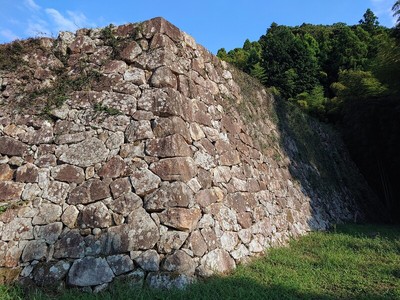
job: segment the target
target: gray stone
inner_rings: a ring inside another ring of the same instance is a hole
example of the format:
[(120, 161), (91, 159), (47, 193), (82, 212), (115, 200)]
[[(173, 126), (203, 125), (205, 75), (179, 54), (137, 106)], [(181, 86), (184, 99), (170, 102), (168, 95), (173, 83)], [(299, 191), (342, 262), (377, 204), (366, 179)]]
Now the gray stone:
[(160, 258), (158, 253), (154, 250), (147, 250), (134, 259), (135, 261), (139, 266), (141, 268), (146, 271), (157, 271), (159, 270)]
[(172, 254), (167, 256), (163, 264), (163, 270), (171, 272), (176, 272), (180, 274), (190, 275), (188, 276), (194, 275), (195, 270), (196, 268), (196, 264), (190, 256), (185, 252), (181, 250), (177, 250)]
[(61, 222), (55, 222), (57, 223), (52, 223), (47, 225), (41, 226), (36, 226), (34, 229), (34, 233), (35, 239), (43, 240), (47, 243), (49, 244), (53, 244), (56, 242), (62, 231), (63, 225)]
[(105, 258), (100, 258), (86, 257), (81, 259), (75, 260), (69, 271), (67, 281), (69, 285), (85, 287), (86, 286), (91, 286), (98, 285), (111, 282), (114, 278), (114, 274), (107, 262)]
[(138, 208), (129, 214), (127, 223), (109, 228), (108, 232), (112, 246), (112, 250), (116, 253), (120, 253), (135, 250), (145, 250), (153, 248), (159, 239), (159, 229), (148, 213), (142, 208)]
[(189, 235), (188, 233), (179, 231), (167, 231), (161, 235), (159, 242), (157, 244), (159, 253), (166, 253), (168, 254), (172, 252), (181, 248), (181, 247), (184, 243)]
[(189, 187), (185, 184), (181, 182), (177, 181), (170, 184), (169, 183), (165, 183), (157, 190), (151, 194), (145, 197), (144, 206), (146, 210), (151, 211), (161, 211), (169, 207), (188, 207), (193, 201), (193, 193)]
[(156, 189), (157, 189), (161, 181), (161, 179), (156, 175), (154, 173), (147, 169), (141, 169), (139, 170), (133, 171), (130, 178), (131, 180), (132, 185), (135, 190), (135, 193), (139, 195), (139, 196), (143, 196), (148, 194), (152, 192)]
[(105, 146), (103, 142), (96, 138), (90, 138), (80, 143), (71, 145), (60, 157), (59, 159), (63, 162), (81, 167), (88, 167), (97, 163), (105, 161), (107, 157), (109, 150)]
[(78, 220), (78, 224), (82, 229), (87, 227), (92, 228), (106, 228), (111, 226), (112, 222), (111, 214), (108, 210), (107, 206), (102, 202), (97, 202), (88, 205), (83, 209)]
[(116, 276), (132, 271), (134, 269), (134, 265), (133, 262), (128, 255), (125, 255), (121, 254), (119, 255), (115, 255), (109, 256), (107, 257), (107, 261), (110, 267)]
[(154, 137), (153, 131), (152, 130), (150, 121), (145, 120), (141, 120), (139, 121), (135, 121), (131, 122), (126, 129), (125, 134), (126, 140), (131, 143), (134, 142), (145, 139), (150, 139)]
[(43, 203), (39, 208), (39, 213), (33, 218), (32, 223), (34, 225), (42, 225), (52, 223), (59, 220), (60, 217), (62, 213), (62, 209), (59, 205), (47, 203)]
[(231, 271), (236, 268), (235, 262), (228, 252), (222, 249), (217, 249), (212, 251), (207, 254), (201, 259), (201, 263), (202, 275), (209, 275), (217, 273), (218, 274), (222, 274), (227, 273)]
[(26, 184), (23, 192), (21, 196), (23, 198), (21, 199), (27, 201), (31, 201), (33, 200), (40, 195), (42, 191), (41, 190), (38, 184), (34, 183), (32, 184)]
[(54, 252), (54, 258), (78, 258), (83, 257), (84, 253), (84, 245), (85, 245), (83, 237), (80, 234), (78, 230), (72, 230), (62, 235), (59, 240), (55, 243)]
[(26, 262), (34, 260), (41, 260), (46, 258), (47, 254), (47, 246), (45, 241), (43, 240), (32, 240), (27, 243), (23, 251), (22, 256), (22, 262)]
[(165, 290), (172, 289), (185, 289), (188, 285), (193, 283), (195, 281), (194, 278), (183, 274), (178, 274), (167, 272), (152, 272), (147, 275), (146, 282), (148, 286), (154, 289), (167, 289)]
[(42, 197), (56, 204), (63, 204), (65, 200), (67, 197), (69, 190), (69, 184), (68, 184), (64, 182), (55, 181), (51, 181), (45, 188)]
[(34, 238), (33, 231), (32, 223), (30, 218), (14, 218), (11, 222), (4, 224), (3, 228), (2, 229), (1, 238), (3, 241), (20, 240), (29, 240)]
[(118, 198), (112, 201), (111, 201), (107, 204), (110, 209), (119, 214), (125, 217), (129, 215), (131, 212), (140, 207), (142, 207), (142, 201), (140, 197), (135, 194), (131, 192), (129, 192)]
[(62, 260), (57, 262), (45, 262), (37, 264), (34, 268), (33, 275), (33, 279), (36, 284), (40, 286), (50, 286), (55, 285), (65, 278), (71, 265), (69, 262)]

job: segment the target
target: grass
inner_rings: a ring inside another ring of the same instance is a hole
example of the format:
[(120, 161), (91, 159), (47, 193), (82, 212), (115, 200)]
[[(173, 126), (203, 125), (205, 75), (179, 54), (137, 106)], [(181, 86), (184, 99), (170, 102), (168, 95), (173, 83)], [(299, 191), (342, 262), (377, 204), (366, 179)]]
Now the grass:
[(113, 285), (108, 291), (97, 294), (87, 294), (72, 290), (54, 291), (31, 291), (24, 295), (23, 290), (19, 287), (0, 287), (0, 299), (33, 299), (37, 300), (60, 299), (88, 300), (113, 299), (268, 299), (367, 299), (375, 300), (392, 299), (400, 299), (400, 227), (364, 225), (337, 226), (332, 232), (316, 232), (291, 242), (289, 247), (270, 249), (264, 257), (256, 259), (248, 265), (239, 267), (234, 273), (228, 276), (211, 278), (193, 285), (182, 291), (176, 290), (167, 291), (151, 290), (144, 288), (140, 290), (131, 288), (122, 283)]

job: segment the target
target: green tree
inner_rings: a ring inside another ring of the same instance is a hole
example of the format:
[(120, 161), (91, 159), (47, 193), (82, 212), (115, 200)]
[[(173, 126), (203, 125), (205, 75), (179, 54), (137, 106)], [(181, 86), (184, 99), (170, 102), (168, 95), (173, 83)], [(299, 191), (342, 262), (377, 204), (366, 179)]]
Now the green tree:
[(360, 20), (359, 23), (363, 28), (365, 30), (369, 32), (373, 32), (379, 25), (378, 17), (373, 13), (371, 9), (368, 8), (364, 14), (363, 17), (364, 18)]

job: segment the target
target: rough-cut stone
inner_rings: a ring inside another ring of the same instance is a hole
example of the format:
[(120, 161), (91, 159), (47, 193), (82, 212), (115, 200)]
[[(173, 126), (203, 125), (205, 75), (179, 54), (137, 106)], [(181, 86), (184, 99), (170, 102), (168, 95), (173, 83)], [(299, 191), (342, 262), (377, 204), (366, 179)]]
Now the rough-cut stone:
[(152, 123), (154, 136), (157, 138), (163, 138), (171, 135), (178, 134), (182, 136), (186, 141), (186, 142), (191, 143), (191, 138), (188, 127), (185, 122), (179, 117), (173, 116), (168, 118), (161, 118), (157, 119)]
[(142, 253), (134, 259), (135, 261), (139, 266), (141, 268), (146, 271), (157, 271), (159, 270), (160, 258), (158, 253), (154, 250), (148, 250)]
[(216, 273), (226, 273), (231, 271), (237, 267), (234, 260), (229, 254), (229, 253), (222, 249), (217, 249), (210, 252), (204, 256), (201, 260), (201, 264), (200, 269), (201, 267), (203, 275), (210, 275)]
[(19, 141), (9, 137), (4, 136), (0, 136), (0, 154), (14, 156), (23, 156), (26, 151), (28, 150), (28, 146), (25, 144)]
[(129, 69), (124, 73), (123, 77), (125, 81), (128, 81), (139, 86), (145, 84), (146, 82), (146, 78), (145, 71), (141, 69), (135, 68), (131, 68), (133, 69)]
[(75, 286), (83, 286), (81, 287), (99, 285), (105, 283), (111, 282), (114, 278), (114, 274), (112, 270), (105, 259), (103, 258), (86, 257), (81, 259), (75, 260), (69, 271), (68, 276), (68, 284)]
[(107, 257), (107, 261), (110, 267), (116, 276), (132, 271), (134, 269), (134, 265), (133, 262), (128, 255), (125, 255), (121, 254), (119, 255), (115, 255), (109, 256)]
[(63, 223), (63, 224), (72, 229), (73, 228), (76, 226), (77, 219), (79, 214), (79, 211), (75, 206), (71, 205), (72, 206), (68, 206), (63, 213), (61, 219)]
[(112, 157), (98, 172), (99, 177), (105, 177), (116, 178), (121, 176), (124, 172), (126, 165), (124, 161), (121, 157), (117, 156), (114, 157)]
[(192, 123), (191, 125), (190, 123), (190, 132), (191, 138), (195, 141), (197, 141), (202, 139), (206, 136), (205, 135), (200, 125), (196, 123)]
[(158, 88), (167, 87), (177, 89), (177, 78), (175, 74), (168, 67), (164, 66), (163, 66), (159, 68), (158, 68), (154, 71), (152, 76), (150, 80), (151, 85)]
[(82, 228), (90, 227), (91, 228), (106, 228), (112, 225), (112, 218), (110, 213), (106, 205), (102, 202), (97, 202), (88, 205), (83, 209), (80, 216), (78, 220), (78, 225)]
[(236, 232), (224, 232), (222, 236), (221, 237), (221, 244), (222, 248), (229, 252), (235, 249), (236, 245), (237, 245), (239, 240)]
[(136, 250), (145, 250), (153, 248), (156, 243), (159, 239), (159, 231), (157, 226), (147, 212), (142, 208), (137, 208), (128, 217), (128, 223), (109, 228), (108, 232), (112, 244), (112, 248), (115, 253), (121, 253)]
[(55, 167), (51, 169), (51, 176), (56, 180), (64, 182), (81, 184), (85, 179), (85, 175), (83, 169), (78, 167), (66, 164), (64, 164)]
[(150, 166), (150, 170), (152, 171), (164, 180), (174, 181), (172, 180), (182, 181), (186, 182), (197, 175), (197, 168), (192, 158), (188, 157), (180, 157), (176, 158), (169, 158), (163, 159), (155, 163)]
[(22, 183), (18, 183), (11, 181), (0, 181), (0, 203), (2, 202), (11, 201), (15, 201), (19, 200), (23, 191), (23, 189), (25, 185)]
[(62, 209), (59, 205), (47, 203), (43, 203), (39, 208), (39, 213), (33, 218), (32, 223), (34, 225), (43, 225), (51, 223), (58, 221), (62, 213)]
[(142, 50), (140, 46), (136, 41), (132, 41), (121, 51), (120, 55), (121, 59), (122, 59), (128, 63), (133, 63), (138, 56), (142, 53)]
[(119, 178), (113, 181), (110, 185), (111, 192), (114, 199), (116, 199), (127, 193), (131, 192), (132, 186), (128, 177), (123, 177), (125, 178)]
[(189, 276), (194, 275), (196, 264), (190, 256), (185, 252), (181, 250), (177, 250), (172, 254), (167, 256), (162, 266), (163, 270), (171, 272), (176, 272), (180, 274), (184, 274)]
[(123, 217), (127, 217), (131, 212), (140, 207), (142, 207), (142, 199), (138, 196), (135, 194), (131, 192), (127, 192), (118, 198), (114, 200), (107, 204), (107, 205), (112, 211), (117, 213), (123, 216)]
[(151, 156), (159, 157), (163, 158), (168, 157), (180, 157), (191, 156), (192, 152), (184, 138), (179, 134), (173, 134), (175, 135), (168, 136), (164, 138), (156, 139), (149, 140), (146, 144), (146, 153)]
[(48, 200), (56, 204), (63, 204), (68, 194), (69, 190), (69, 184), (68, 184), (64, 182), (55, 181), (51, 181), (45, 189), (42, 196), (43, 198)]
[(111, 179), (107, 179), (103, 180), (94, 179), (89, 181), (90, 186), (89, 189), (90, 198), (91, 202), (104, 199), (110, 197), (111, 195), (109, 186), (111, 182)]
[(189, 238), (188, 246), (195, 256), (201, 257), (206, 253), (208, 249), (207, 244), (204, 240), (204, 239), (200, 231), (196, 231), (192, 232)]
[(72, 230), (62, 235), (59, 240), (55, 244), (53, 257), (58, 258), (78, 258), (83, 257), (84, 253), (84, 245), (85, 245), (83, 237), (80, 234), (78, 230)]
[(22, 254), (22, 262), (26, 262), (34, 260), (41, 260), (47, 257), (47, 246), (45, 241), (41, 240), (34, 240), (28, 242), (25, 247)]
[(170, 253), (176, 250), (180, 249), (186, 240), (189, 234), (185, 232), (177, 231), (167, 231), (161, 235), (159, 242), (157, 244), (159, 253)]
[(237, 249), (236, 249), (230, 253), (232, 257), (236, 260), (240, 260), (249, 256), (250, 255), (250, 251), (247, 249), (245, 245), (241, 244), (240, 244)]
[(105, 160), (107, 156), (109, 151), (105, 146), (103, 142), (96, 138), (90, 138), (80, 143), (71, 145), (60, 157), (59, 159), (63, 162), (81, 167), (88, 167), (96, 163), (101, 162)]
[(169, 207), (189, 207), (193, 200), (193, 193), (187, 185), (181, 182), (176, 181), (170, 184), (164, 184), (157, 190), (153, 193), (145, 197), (144, 206), (146, 210), (151, 211), (161, 211)]
[(11, 181), (13, 179), (14, 175), (14, 170), (11, 169), (8, 164), (0, 164), (0, 181)]
[(33, 279), (36, 284), (40, 286), (51, 286), (57, 284), (65, 278), (71, 265), (69, 262), (62, 260), (57, 262), (45, 262), (37, 264), (34, 268), (33, 275)]
[(197, 193), (196, 196), (196, 204), (197, 202), (200, 206), (201, 207), (206, 207), (212, 204), (213, 203), (218, 202), (219, 198), (217, 193), (215, 189), (205, 189), (207, 190), (202, 190)]
[(81, 185), (76, 187), (77, 188), (72, 189), (69, 195), (67, 202), (69, 204), (75, 205), (78, 204), (84, 204), (91, 203), (92, 201), (90, 197), (90, 189), (89, 191), (90, 182), (86, 182)]
[(140, 140), (146, 139), (150, 139), (154, 137), (154, 135), (152, 130), (150, 121), (144, 120), (140, 120), (142, 121), (134, 121), (127, 127), (125, 132), (125, 136), (128, 142), (134, 142)]
[(188, 231), (192, 231), (196, 226), (201, 217), (201, 213), (200, 209), (194, 208), (190, 209), (184, 208), (168, 208), (167, 210), (159, 214), (160, 222), (165, 225), (180, 230)]
[(148, 194), (152, 192), (156, 189), (157, 189), (161, 181), (161, 179), (151, 171), (147, 169), (143, 169), (132, 172), (130, 179), (136, 194), (143, 196)]
[(30, 163), (28, 163), (18, 168), (16, 172), (16, 181), (18, 182), (33, 183), (38, 182), (38, 168), (34, 165)]
[(62, 231), (63, 225), (61, 222), (56, 222), (47, 225), (41, 226), (36, 226), (34, 229), (34, 233), (35, 239), (42, 240), (49, 244), (53, 244), (56, 242)]
[(34, 238), (33, 231), (32, 223), (30, 218), (14, 218), (8, 223), (4, 224), (3, 228), (2, 229), (1, 238), (3, 241), (20, 240), (29, 240)]
[(206, 170), (209, 170), (216, 166), (214, 157), (207, 153), (202, 151), (197, 151), (194, 156), (194, 160), (196, 164), (196, 165)]
[(166, 289), (166, 290), (175, 288), (176, 289), (183, 289), (194, 282), (194, 278), (183, 274), (178, 274), (167, 272), (152, 272), (147, 275), (146, 282), (149, 287), (156, 289)]

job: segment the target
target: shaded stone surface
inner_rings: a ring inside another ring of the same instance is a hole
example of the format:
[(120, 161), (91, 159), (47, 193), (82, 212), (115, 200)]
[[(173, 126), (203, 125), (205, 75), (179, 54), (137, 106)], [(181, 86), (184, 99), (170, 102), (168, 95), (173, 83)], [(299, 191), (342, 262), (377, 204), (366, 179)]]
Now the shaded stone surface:
[(146, 271), (159, 271), (160, 257), (156, 250), (148, 250), (142, 253), (134, 259), (137, 264), (138, 264), (140, 268)]
[(208, 275), (216, 273), (226, 273), (236, 268), (235, 262), (228, 252), (221, 249), (217, 249), (210, 252), (204, 256), (201, 260), (201, 267), (203, 275)]
[(8, 155), (13, 156), (23, 156), (26, 151), (28, 150), (28, 146), (25, 144), (13, 138), (4, 136), (0, 136), (0, 154)]
[(145, 197), (144, 208), (149, 211), (161, 211), (169, 207), (188, 207), (193, 201), (193, 193), (189, 187), (185, 184), (177, 181), (170, 184), (165, 184), (153, 193)]
[(116, 276), (132, 271), (134, 269), (134, 265), (133, 262), (128, 255), (124, 255), (120, 254), (122, 255), (115, 255), (109, 256), (107, 257), (107, 261), (110, 267)]
[(180, 274), (190, 275), (194, 275), (196, 264), (190, 256), (185, 252), (181, 250), (177, 250), (172, 254), (167, 256), (163, 264), (163, 269), (166, 271), (173, 272), (177, 272)]
[(115, 275), (105, 259), (101, 258), (86, 257), (81, 259), (75, 260), (68, 273), (68, 279), (67, 281), (69, 285), (86, 287), (84, 286), (92, 286), (99, 285), (105, 283), (111, 282)]
[(33, 183), (38, 182), (38, 176), (39, 178), (38, 169), (34, 164), (28, 163), (18, 168), (16, 172), (16, 181), (18, 182)]
[(0, 202), (10, 201), (14, 201), (19, 200), (23, 191), (24, 185), (23, 183), (18, 183), (11, 181), (0, 181)]
[(50, 286), (54, 285), (58, 283), (65, 278), (72, 263), (62, 260), (57, 262), (48, 262), (40, 263), (34, 267), (33, 274), (33, 279), (37, 285), (42, 286)]
[(194, 282), (194, 278), (183, 274), (178, 274), (167, 272), (150, 272), (146, 279), (146, 282), (149, 287), (156, 289), (170, 289), (174, 288), (179, 289), (183, 289), (190, 284)]
[(79, 184), (83, 182), (85, 179), (85, 177), (83, 169), (75, 166), (65, 164), (63, 165), (57, 166), (51, 169), (51, 176), (56, 180), (71, 183), (75, 183)]

